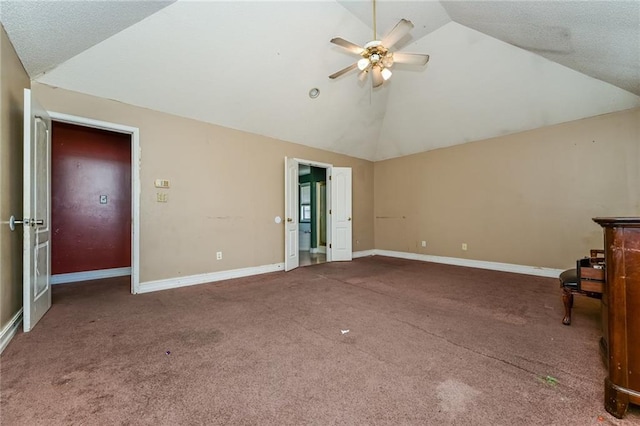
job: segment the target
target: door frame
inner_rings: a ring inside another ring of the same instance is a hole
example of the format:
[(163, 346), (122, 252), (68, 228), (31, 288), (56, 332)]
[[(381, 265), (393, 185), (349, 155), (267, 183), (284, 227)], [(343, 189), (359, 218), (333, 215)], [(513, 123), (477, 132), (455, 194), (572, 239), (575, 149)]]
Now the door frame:
[(132, 208), (131, 235), (131, 293), (136, 294), (140, 292), (140, 159), (141, 155), (139, 135), (139, 128), (125, 125), (56, 112), (48, 111), (52, 121), (54, 121), (120, 133), (129, 134), (131, 138), (131, 204)]
[[(326, 236), (326, 262), (332, 262), (330, 245), (331, 239), (331, 216), (329, 212), (331, 208), (331, 195), (329, 189), (329, 177), (331, 174), (332, 164), (297, 158), (295, 157), (291, 159), (297, 162), (297, 163), (325, 169), (326, 183), (326, 199), (325, 212), (327, 233)], [(299, 188), (299, 175), (297, 175), (295, 185)], [(296, 223), (296, 231), (299, 232), (299, 219)], [(296, 207), (299, 214), (299, 205)]]
[[(328, 184), (325, 179), (324, 185), (325, 207), (324, 211), (325, 225), (325, 245), (321, 246), (321, 217), (322, 215), (320, 207), (321, 203), (320, 200), (322, 191), (319, 189), (323, 186), (323, 182), (316, 182), (316, 201), (318, 208), (316, 212), (318, 216), (316, 222), (316, 229), (318, 230), (316, 236), (316, 252), (326, 254), (328, 244), (326, 235), (327, 229), (326, 230), (327, 222), (327, 211), (326, 207), (327, 203), (327, 196)], [(321, 247), (324, 247), (322, 250)]]

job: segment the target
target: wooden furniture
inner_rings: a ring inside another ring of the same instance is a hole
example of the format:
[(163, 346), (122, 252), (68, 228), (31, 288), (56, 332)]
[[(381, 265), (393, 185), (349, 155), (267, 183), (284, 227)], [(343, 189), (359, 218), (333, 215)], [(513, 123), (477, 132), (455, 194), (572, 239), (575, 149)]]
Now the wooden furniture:
[(605, 380), (605, 409), (617, 418), (623, 418), (629, 403), (640, 404), (640, 218), (619, 217), (617, 218), (593, 218), (594, 221), (603, 227), (604, 233), (605, 261), (605, 280), (602, 297), (603, 329), (603, 337), (601, 341), (601, 348), (608, 370), (608, 375)]
[(561, 273), (559, 277), (565, 312), (562, 322), (565, 325), (570, 325), (571, 321), (571, 310), (573, 306), (573, 295), (577, 294), (600, 299), (602, 296), (604, 281), (604, 250), (592, 249), (589, 257), (577, 260), (575, 269), (570, 269)]

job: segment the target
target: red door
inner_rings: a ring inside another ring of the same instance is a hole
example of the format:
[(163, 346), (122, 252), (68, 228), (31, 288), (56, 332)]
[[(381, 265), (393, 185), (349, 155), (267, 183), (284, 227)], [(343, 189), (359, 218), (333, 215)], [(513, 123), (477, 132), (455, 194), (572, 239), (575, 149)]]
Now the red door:
[(94, 271), (131, 266), (131, 135), (64, 123), (54, 122), (52, 128), (52, 151), (51, 215), (52, 231), (51, 242), (52, 260), (52, 275), (79, 272)]

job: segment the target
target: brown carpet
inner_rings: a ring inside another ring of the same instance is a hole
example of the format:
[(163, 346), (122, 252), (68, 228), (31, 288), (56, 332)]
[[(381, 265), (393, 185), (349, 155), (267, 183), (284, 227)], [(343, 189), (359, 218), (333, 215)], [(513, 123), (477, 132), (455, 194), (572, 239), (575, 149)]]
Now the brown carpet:
[(576, 297), (572, 326), (562, 326), (562, 304), (557, 280), (544, 278), (373, 256), (348, 263), (329, 263), (278, 273), (134, 296), (130, 294), (128, 278), (54, 286), (52, 308), (30, 334), (18, 333), (0, 358), (1, 390), (0, 421), (1, 425), (276, 424), (576, 425), (640, 424), (640, 408), (634, 406), (622, 421), (611, 416), (603, 409), (603, 381), (606, 374), (598, 350), (600, 321), (598, 300)]

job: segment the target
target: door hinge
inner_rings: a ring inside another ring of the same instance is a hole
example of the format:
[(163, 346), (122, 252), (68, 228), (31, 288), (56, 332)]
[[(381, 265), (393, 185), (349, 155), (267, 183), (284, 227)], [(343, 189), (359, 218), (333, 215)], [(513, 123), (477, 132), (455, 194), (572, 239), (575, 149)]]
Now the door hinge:
[(329, 180), (332, 180), (332, 175), (330, 175), (329, 178)]
[(329, 213), (330, 214), (332, 214), (332, 210), (330, 208)]
[(332, 244), (330, 242), (329, 247), (330, 248), (332, 248)]

